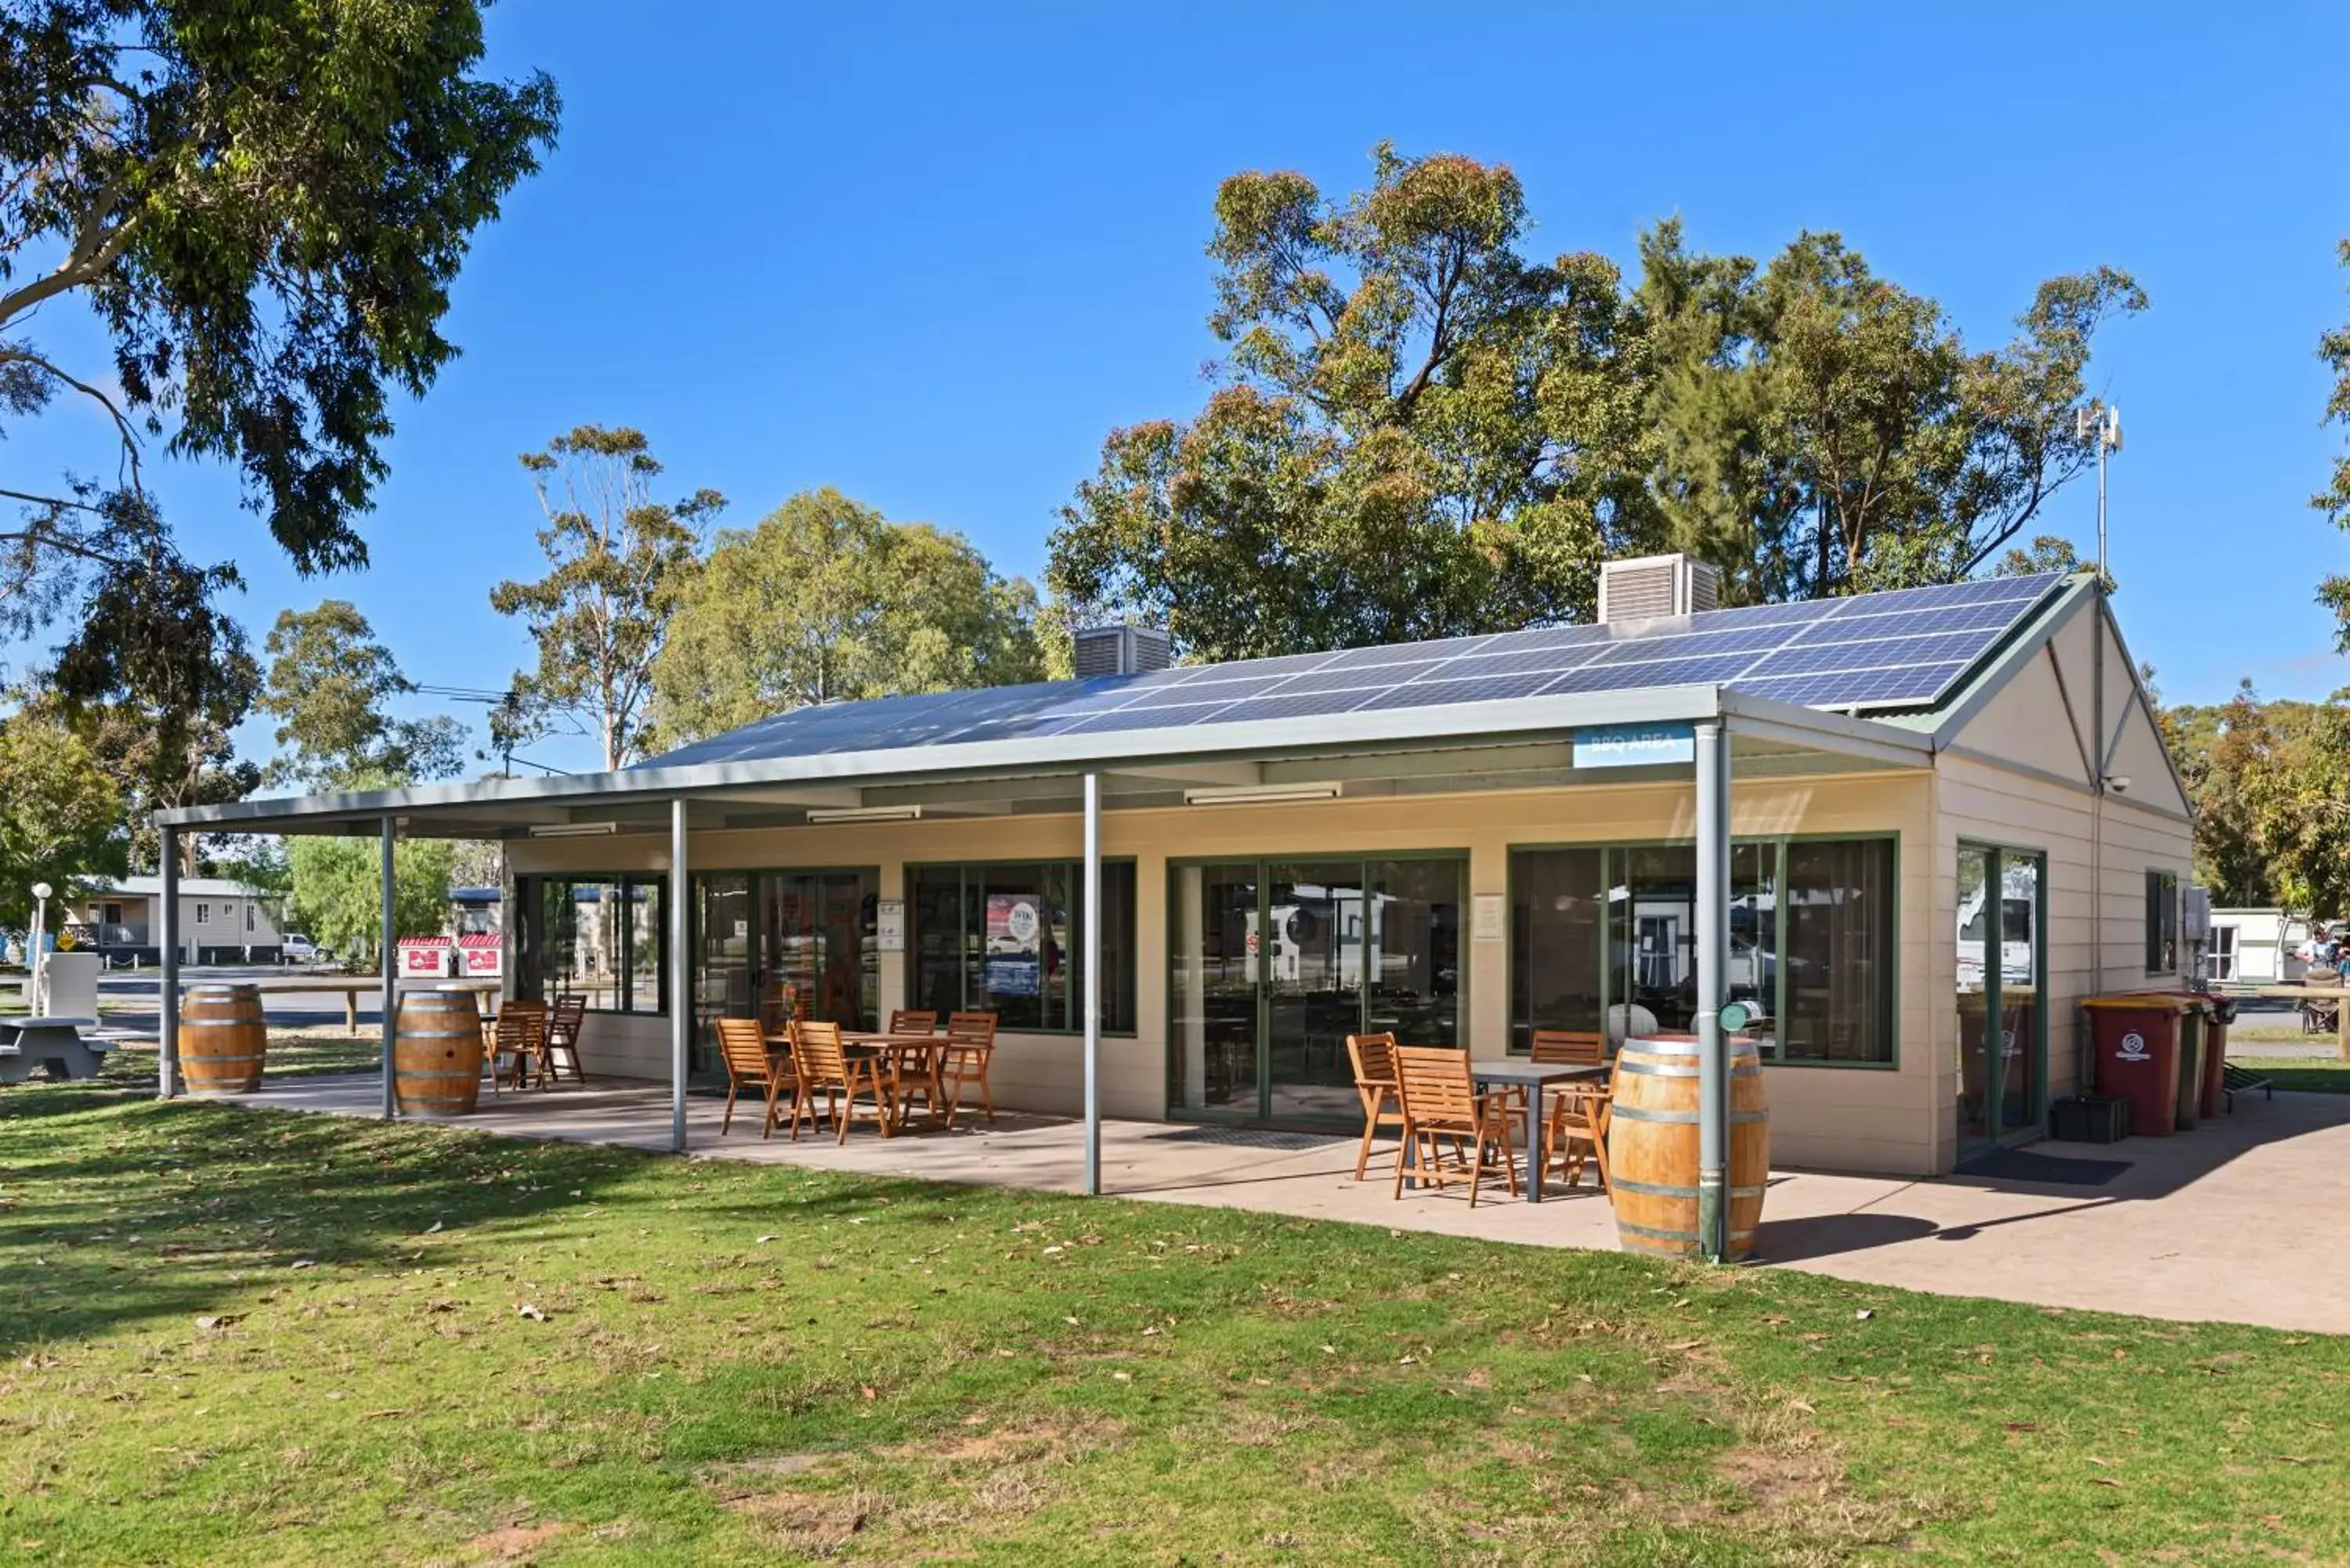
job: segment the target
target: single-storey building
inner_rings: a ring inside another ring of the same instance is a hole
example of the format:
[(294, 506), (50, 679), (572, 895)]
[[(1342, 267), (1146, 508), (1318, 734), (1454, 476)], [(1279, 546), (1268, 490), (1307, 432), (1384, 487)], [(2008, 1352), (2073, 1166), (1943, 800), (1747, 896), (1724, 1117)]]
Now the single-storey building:
[[(179, 912), (176, 928), (180, 950), (186, 961), (201, 964), (276, 961), (280, 952), (279, 897), (230, 878), (178, 877), (176, 881)], [(157, 907), (163, 895), (162, 879), (152, 875), (99, 879), (67, 907), (66, 931), (76, 947), (99, 950), (109, 962), (153, 964), (160, 960), (161, 925)]]
[(1160, 669), (1163, 639), (1081, 633), (1079, 680), (804, 708), (616, 773), (243, 803), (159, 814), (164, 830), (437, 836), (504, 840), (509, 989), (528, 995), (593, 980), (582, 1054), (590, 1073), (675, 1079), (681, 1143), (686, 1084), (716, 1080), (710, 1020), (755, 1015), (785, 992), (806, 1013), (873, 1027), (898, 1006), (996, 1011), (995, 1100), (1035, 1110), (1256, 1126), (1346, 1127), (1357, 1116), (1344, 1037), (1374, 1030), (1488, 1055), (1523, 1051), (1536, 1027), (1708, 1033), (1723, 1001), (1753, 1006), (1779, 1163), (1873, 1172), (1944, 1173), (1973, 1152), (2034, 1137), (2083, 1069), (2074, 1002), (2096, 990), (2178, 983), (2190, 809), (2106, 597), (2089, 574), (1996, 579), (1808, 603), (1710, 610), (1707, 570), (1669, 557), (1611, 565), (1600, 624)]

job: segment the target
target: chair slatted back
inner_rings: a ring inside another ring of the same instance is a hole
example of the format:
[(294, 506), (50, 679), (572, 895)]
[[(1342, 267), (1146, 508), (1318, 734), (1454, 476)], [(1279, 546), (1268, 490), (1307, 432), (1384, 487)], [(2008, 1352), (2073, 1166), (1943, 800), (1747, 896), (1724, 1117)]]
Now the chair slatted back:
[(567, 1038), (575, 1039), (583, 1023), (587, 1006), (587, 997), (583, 994), (570, 994), (557, 998), (552, 1006), (551, 1022), (556, 1029), (565, 1033)]
[(1479, 1129), (1478, 1100), (1468, 1054), (1455, 1047), (1396, 1046), (1392, 1050), (1399, 1096), (1409, 1122), (1423, 1132), (1457, 1131), (1472, 1134)]
[(803, 1078), (813, 1085), (847, 1085), (847, 1064), (840, 1027), (835, 1023), (812, 1020), (794, 1020), (789, 1028), (795, 1062)]
[(1386, 1087), (1394, 1085), (1396, 1079), (1393, 1054), (1397, 1046), (1396, 1037), (1391, 1032), (1373, 1034), (1347, 1036), (1347, 1044), (1357, 1085), (1360, 1088)]
[(935, 1033), (938, 1022), (938, 1013), (933, 1010), (899, 1009), (889, 1014), (887, 1033), (893, 1034), (930, 1034)]
[(771, 1069), (762, 1029), (755, 1020), (724, 1017), (714, 1021), (722, 1058), (731, 1076), (739, 1083), (764, 1083)]
[(496, 1022), (498, 1048), (503, 1053), (537, 1054), (544, 1050), (549, 1018), (548, 1005), (544, 1002), (511, 1001), (504, 1005)]
[(957, 1012), (951, 1012), (947, 1027), (947, 1034), (960, 1045), (992, 1046), (998, 1026), (998, 1013), (992, 1011)]
[(1535, 1030), (1532, 1034), (1530, 1055), (1533, 1062), (1538, 1064), (1576, 1065), (1603, 1065), (1607, 1058), (1604, 1035), (1597, 1031)]

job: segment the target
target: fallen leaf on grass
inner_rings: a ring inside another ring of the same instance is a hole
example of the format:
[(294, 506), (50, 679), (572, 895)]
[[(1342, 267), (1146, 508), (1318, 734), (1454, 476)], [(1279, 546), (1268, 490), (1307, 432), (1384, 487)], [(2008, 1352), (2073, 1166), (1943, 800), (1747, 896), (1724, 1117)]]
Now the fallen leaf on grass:
[(225, 1329), (239, 1321), (239, 1314), (200, 1316), (194, 1320), (197, 1330), (209, 1332)]
[(2041, 1429), (2039, 1424), (2031, 1422), (2011, 1422), (2003, 1424), (2003, 1430), (2012, 1433), (2020, 1433), (2035, 1432)]
[(294, 1261), (289, 1266), (292, 1270), (302, 1270), (312, 1269), (317, 1266), (315, 1260), (306, 1258)]
[(535, 1304), (525, 1303), (517, 1307), (516, 1312), (518, 1316), (533, 1321), (543, 1322), (548, 1321), (546, 1314)]

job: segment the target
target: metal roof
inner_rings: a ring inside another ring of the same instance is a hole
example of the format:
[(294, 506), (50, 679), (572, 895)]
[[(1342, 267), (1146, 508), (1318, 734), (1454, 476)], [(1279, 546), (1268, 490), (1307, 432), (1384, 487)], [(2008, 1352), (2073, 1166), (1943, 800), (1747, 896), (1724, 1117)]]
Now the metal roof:
[[(1471, 774), (1494, 753), (1555, 747), (1592, 725), (1685, 722), (1726, 716), (1749, 743), (1818, 749), (1885, 765), (1923, 765), (1936, 744), (1929, 726), (1897, 722), (1920, 700), (1850, 697), (1852, 670), (1805, 670), (1848, 696), (1807, 708), (1773, 694), (1794, 677), (1768, 673), (1769, 659), (1835, 662), (1822, 648), (1877, 649), (1877, 668), (1947, 697), (2080, 600), (2091, 579), (2048, 576), (1964, 585), (2002, 612), (1970, 627), (1897, 627), (1897, 619), (1968, 612), (1929, 590), (1724, 611), (1625, 625), (1568, 628), (1173, 670), (1149, 674), (890, 698), (802, 709), (610, 774), (517, 778), (192, 807), (156, 814), (159, 826), (216, 831), (367, 832), (387, 815), (449, 836), (487, 836), (596, 816), (649, 817), (676, 796), (726, 808), (725, 826), (805, 820), (808, 808), (868, 805), (960, 785), (1017, 794), (1015, 780), (1068, 781), (1090, 770), (1157, 780), (1180, 802), (1182, 781), (1242, 783), (1351, 758), (1361, 778), (1383, 757), (1451, 755), (1429, 772)], [(1905, 637), (1939, 656), (1919, 664), (1892, 659)], [(1326, 699), (1317, 711), (1263, 711), (1284, 699)], [(1212, 705), (1178, 695), (1246, 684)], [(1953, 634), (1980, 649), (1963, 664), (1951, 660)], [(1816, 635), (1823, 624), (1864, 632), (1843, 642)], [(1688, 639), (1741, 645), (1691, 654)], [(1694, 663), (1718, 672), (1700, 680), (1682, 678)], [(1538, 661), (1560, 652), (1575, 661), (1560, 670)], [(1503, 670), (1493, 662), (1532, 659), (1536, 668)], [(1864, 718), (1872, 702), (1899, 704)]]

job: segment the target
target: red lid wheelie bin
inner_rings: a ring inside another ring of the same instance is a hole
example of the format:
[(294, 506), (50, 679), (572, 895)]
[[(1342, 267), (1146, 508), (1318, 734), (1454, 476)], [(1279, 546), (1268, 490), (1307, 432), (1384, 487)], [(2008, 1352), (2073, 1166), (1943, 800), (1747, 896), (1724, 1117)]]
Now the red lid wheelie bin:
[(2082, 1004), (2092, 1015), (2097, 1091), (2129, 1101), (2132, 1135), (2169, 1136), (2178, 1120), (2181, 1017), (2190, 1003), (2179, 996), (2153, 993), (2124, 994), (2088, 998)]

